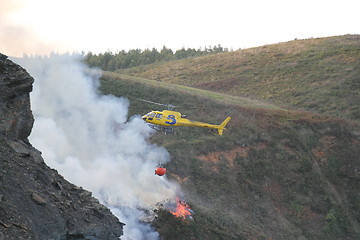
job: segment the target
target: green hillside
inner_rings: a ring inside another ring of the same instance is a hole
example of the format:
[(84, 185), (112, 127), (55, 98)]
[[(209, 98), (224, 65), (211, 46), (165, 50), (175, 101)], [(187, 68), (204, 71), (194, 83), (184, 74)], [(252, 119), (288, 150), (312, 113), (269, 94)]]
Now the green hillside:
[(176, 61), (152, 64), (118, 71), (118, 73), (155, 80), (161, 82), (172, 83), (219, 92), (234, 96), (249, 97), (273, 103), (280, 106), (293, 107), (318, 113), (341, 117), (354, 120), (360, 120), (360, 35), (346, 35), (326, 38), (299, 40), (224, 53)]
[[(130, 99), (130, 117), (135, 114), (140, 115), (158, 107), (133, 99), (138, 98), (179, 106), (177, 110), (188, 115), (188, 118), (218, 124), (228, 116), (232, 117), (223, 136), (213, 135), (208, 129), (180, 127), (175, 129), (175, 133), (165, 135), (159, 131), (151, 138), (152, 142), (165, 147), (170, 152), (171, 160), (167, 165), (168, 177), (180, 183), (185, 197), (194, 211), (194, 220), (183, 221), (172, 216), (169, 212), (160, 210), (159, 217), (152, 223), (163, 239), (355, 239), (360, 238), (360, 183), (359, 179), (360, 139), (360, 123), (307, 112), (284, 110), (273, 105), (249, 98), (242, 97), (234, 101), (232, 96), (178, 86), (126, 75), (106, 72), (103, 76), (101, 83), (101, 91), (105, 94), (124, 96)], [(172, 62), (174, 67), (187, 61)], [(208, 64), (213, 64), (210, 56)], [(220, 93), (226, 90), (215, 89)], [(216, 56), (219, 58), (228, 54)]]

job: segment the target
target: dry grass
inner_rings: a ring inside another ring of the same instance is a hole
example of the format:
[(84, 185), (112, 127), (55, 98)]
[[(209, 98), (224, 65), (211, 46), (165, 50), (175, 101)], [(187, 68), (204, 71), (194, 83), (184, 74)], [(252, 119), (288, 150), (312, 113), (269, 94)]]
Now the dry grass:
[(314, 39), (299, 40), (225, 53), (159, 64), (145, 66), (121, 71), (125, 74), (154, 80), (165, 83), (170, 83), (212, 91), (240, 97), (247, 97), (273, 103), (280, 106), (287, 106), (356, 120), (360, 120), (360, 35), (346, 35), (344, 36)]

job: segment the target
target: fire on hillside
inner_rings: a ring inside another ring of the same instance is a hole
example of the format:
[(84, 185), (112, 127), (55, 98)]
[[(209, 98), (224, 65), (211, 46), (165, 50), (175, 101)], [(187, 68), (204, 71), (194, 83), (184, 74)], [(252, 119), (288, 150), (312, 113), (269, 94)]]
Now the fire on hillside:
[(192, 220), (193, 219), (192, 214), (193, 216), (193, 211), (190, 207), (188, 203), (185, 201), (180, 200), (180, 199), (178, 196), (176, 199), (176, 207), (175, 211), (171, 211), (170, 209), (170, 213), (179, 218), (182, 218), (183, 220), (188, 219)]

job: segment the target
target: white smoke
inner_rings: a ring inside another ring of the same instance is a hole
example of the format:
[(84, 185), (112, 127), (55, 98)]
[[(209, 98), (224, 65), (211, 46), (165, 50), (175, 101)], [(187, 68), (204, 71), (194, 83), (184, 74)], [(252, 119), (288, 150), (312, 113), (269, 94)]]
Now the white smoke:
[(93, 71), (85, 73), (79, 57), (67, 55), (52, 55), (48, 57), (33, 57), (14, 60), (26, 69), (35, 80), (34, 89), (31, 95), (31, 103), (35, 121), (30, 140), (33, 145), (42, 152), (43, 157), (48, 165), (57, 170), (69, 181), (91, 191), (95, 197), (110, 208), (120, 221), (125, 222), (124, 234), (120, 239), (158, 239), (158, 234), (148, 225), (141, 223), (138, 219), (145, 217), (158, 202), (174, 199), (178, 187), (175, 183), (169, 182), (166, 178), (154, 175), (154, 170), (157, 165), (169, 161), (170, 157), (165, 149), (156, 145), (149, 144), (147, 139), (154, 132), (137, 116), (132, 116), (128, 122), (127, 117), (129, 103), (128, 99), (101, 95), (97, 92), (99, 72)]

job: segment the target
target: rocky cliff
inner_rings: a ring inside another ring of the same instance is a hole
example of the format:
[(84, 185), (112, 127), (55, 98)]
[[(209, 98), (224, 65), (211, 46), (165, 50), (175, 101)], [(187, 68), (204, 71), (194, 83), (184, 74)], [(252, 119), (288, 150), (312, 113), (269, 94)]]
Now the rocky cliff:
[(66, 181), (57, 171), (49, 168), (44, 162), (39, 151), (32, 147), (28, 140), (34, 121), (30, 107), (29, 93), (32, 89), (33, 78), (22, 68), (8, 59), (5, 55), (0, 54), (0, 240), (5, 239), (9, 240), (16, 239), (89, 239), (93, 240), (100, 239), (118, 239), (122, 234), (122, 225), (112, 213), (96, 199), (91, 197), (91, 193)]

